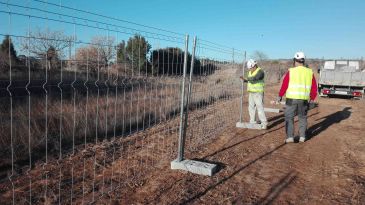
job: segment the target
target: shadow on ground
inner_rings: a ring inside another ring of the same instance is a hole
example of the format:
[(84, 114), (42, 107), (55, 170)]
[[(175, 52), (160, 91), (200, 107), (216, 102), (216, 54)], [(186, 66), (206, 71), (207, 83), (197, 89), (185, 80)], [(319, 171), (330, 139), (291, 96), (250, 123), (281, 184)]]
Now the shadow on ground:
[(229, 175), (222, 179), (216, 183), (208, 187), (203, 191), (197, 193), (188, 199), (179, 204), (189, 204), (203, 196), (211, 190), (216, 188), (218, 186), (225, 183), (227, 181), (233, 177), (238, 174), (242, 171), (254, 164), (258, 161), (270, 155), (274, 152), (278, 150), (284, 146), (286, 144), (282, 144), (269, 151), (264, 154), (249, 162), (242, 166), (238, 169)]
[(307, 133), (307, 140), (308, 140), (316, 136), (334, 124), (339, 123), (344, 120), (350, 117), (351, 115), (351, 107), (345, 107), (343, 110), (339, 111), (318, 119), (316, 121), (324, 120), (308, 128)]
[(264, 204), (262, 205), (272, 204), (277, 197), (292, 183), (294, 182), (297, 177), (297, 173), (296, 172), (292, 170), (283, 177), (276, 183), (275, 183), (265, 196), (255, 204), (259, 205)]

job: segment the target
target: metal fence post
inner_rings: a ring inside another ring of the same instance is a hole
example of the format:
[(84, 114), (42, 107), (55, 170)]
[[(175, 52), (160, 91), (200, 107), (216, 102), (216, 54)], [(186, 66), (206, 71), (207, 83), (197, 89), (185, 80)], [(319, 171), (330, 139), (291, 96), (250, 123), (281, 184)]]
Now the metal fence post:
[(192, 56), (191, 61), (190, 74), (189, 79), (188, 92), (186, 102), (186, 107), (185, 120), (183, 128), (184, 128), (183, 137), (184, 140), (186, 136), (186, 134), (188, 119), (189, 104), (191, 96), (192, 90), (192, 77), (194, 70), (195, 51), (196, 47), (196, 42), (197, 40), (196, 35), (193, 40)]
[(184, 123), (183, 118), (184, 118), (185, 98), (185, 83), (187, 66), (188, 54), (188, 49), (189, 35), (186, 35), (185, 42), (184, 65), (183, 63), (183, 73), (181, 89), (181, 97), (180, 116), (180, 120), (179, 137), (178, 154), (177, 161), (179, 162), (183, 160), (184, 149), (185, 141), (184, 136), (185, 138), (184, 129)]
[(236, 49), (232, 48), (232, 61), (234, 67), (235, 61), (235, 50)]
[[(241, 91), (241, 95), (240, 104), (241, 102), (240, 109), (240, 123), (244, 122), (243, 121), (243, 104), (244, 88), (244, 81), (242, 78)], [(244, 71), (246, 60), (246, 52), (244, 52), (244, 59), (242, 67), (242, 77), (244, 78), (245, 71)]]

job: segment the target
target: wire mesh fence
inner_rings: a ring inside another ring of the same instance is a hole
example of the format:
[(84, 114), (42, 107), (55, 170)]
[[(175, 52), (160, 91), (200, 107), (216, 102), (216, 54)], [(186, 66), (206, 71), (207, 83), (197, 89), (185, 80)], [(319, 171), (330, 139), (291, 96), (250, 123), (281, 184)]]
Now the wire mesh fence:
[(197, 157), (197, 151), (203, 148), (208, 143), (212, 142), (221, 132), (229, 127), (233, 127), (239, 118), (239, 112), (241, 93), (241, 86), (239, 77), (242, 72), (242, 65), (244, 53), (235, 51), (230, 48), (212, 43), (198, 38), (197, 42), (195, 55), (200, 64), (194, 67), (191, 83), (191, 90), (188, 94), (189, 99), (187, 124), (186, 133), (186, 141), (187, 157), (192, 158)]
[(4, 39), (0, 55), (0, 121), (0, 200), (2, 204), (81, 204), (113, 199), (135, 188), (143, 185), (150, 170), (164, 167), (177, 156), (178, 136), (181, 125), (181, 104), (186, 98), (181, 98), (182, 81), (189, 91), (189, 78), (183, 78), (184, 62), (186, 66), (186, 74), (192, 73), (191, 88), (189, 104), (183, 108), (190, 114), (187, 120), (187, 155), (194, 155), (198, 149), (209, 142), (229, 125), (233, 125), (238, 118), (240, 86), (237, 73), (242, 66), (243, 54), (226, 47), (202, 40), (198, 40), (194, 61), (188, 50), (189, 41), (186, 35), (134, 23), (66, 6), (62, 4), (39, 0), (0, 1), (1, 35)]

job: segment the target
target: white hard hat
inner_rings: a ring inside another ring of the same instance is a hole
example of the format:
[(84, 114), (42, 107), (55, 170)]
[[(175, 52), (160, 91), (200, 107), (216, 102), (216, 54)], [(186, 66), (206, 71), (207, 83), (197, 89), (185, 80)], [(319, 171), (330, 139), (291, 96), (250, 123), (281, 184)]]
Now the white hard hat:
[(301, 59), (305, 59), (305, 55), (304, 52), (298, 51), (300, 52), (296, 52), (294, 56), (294, 59), (300, 60)]
[(247, 67), (249, 68), (253, 68), (256, 64), (257, 66), (257, 62), (254, 60), (253, 59), (249, 59), (247, 62)]

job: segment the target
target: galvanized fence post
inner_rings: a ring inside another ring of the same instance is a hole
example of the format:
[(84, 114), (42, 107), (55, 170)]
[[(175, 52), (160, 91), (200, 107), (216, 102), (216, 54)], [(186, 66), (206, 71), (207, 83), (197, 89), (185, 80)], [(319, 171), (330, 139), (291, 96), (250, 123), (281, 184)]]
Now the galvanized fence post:
[(235, 61), (235, 50), (236, 49), (232, 48), (232, 61), (234, 67)]
[(183, 160), (184, 149), (185, 143), (184, 123), (183, 118), (184, 118), (185, 98), (185, 83), (187, 66), (188, 56), (188, 49), (189, 35), (186, 35), (185, 40), (185, 51), (184, 55), (183, 74), (181, 88), (181, 96), (180, 115), (180, 124), (179, 131), (178, 154), (177, 161), (179, 162)]
[(183, 139), (185, 139), (186, 135), (186, 134), (188, 119), (189, 104), (191, 96), (192, 90), (192, 77), (194, 70), (195, 51), (196, 47), (196, 42), (197, 40), (196, 35), (193, 40), (192, 56), (191, 61), (190, 74), (189, 79), (188, 92), (186, 102), (186, 108), (185, 119), (184, 126)]
[[(244, 88), (244, 81), (242, 78), (241, 88), (241, 92), (240, 107), (240, 123), (244, 122), (243, 121), (243, 104)], [(244, 52), (244, 58), (242, 68), (242, 77), (244, 78), (245, 71), (244, 71), (246, 59), (246, 52)]]

